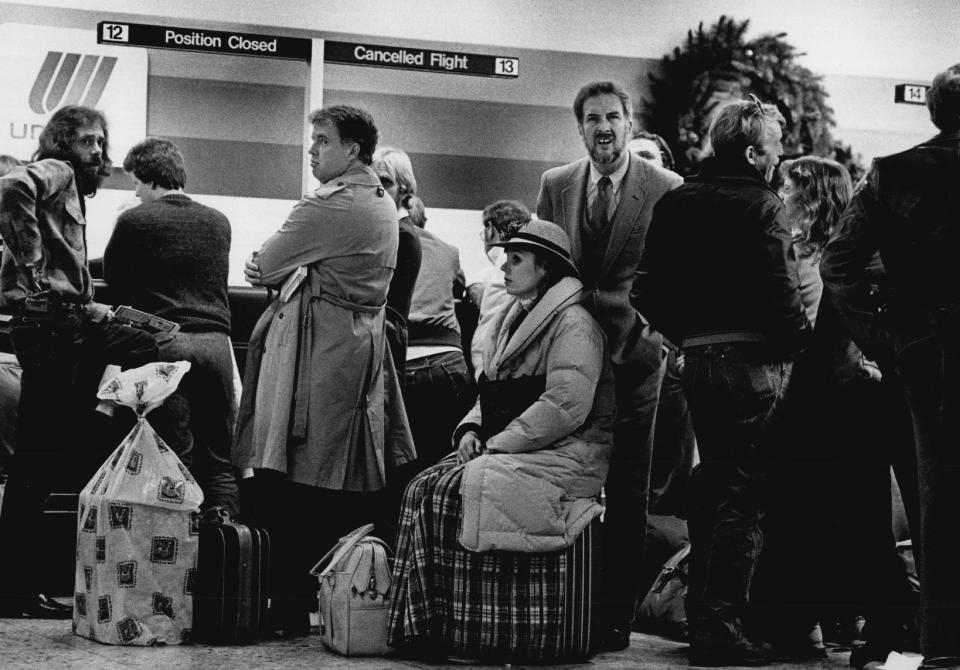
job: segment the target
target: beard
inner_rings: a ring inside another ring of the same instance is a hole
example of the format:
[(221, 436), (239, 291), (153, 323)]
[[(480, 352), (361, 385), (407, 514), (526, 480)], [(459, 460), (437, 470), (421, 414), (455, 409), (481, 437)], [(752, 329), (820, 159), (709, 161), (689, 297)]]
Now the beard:
[(71, 161), (73, 165), (78, 189), (83, 196), (91, 196), (95, 195), (98, 189), (109, 172), (102, 162), (90, 163), (82, 163)]
[(596, 165), (604, 165), (617, 164), (621, 160), (626, 144), (625, 140), (614, 133), (603, 133), (602, 138), (611, 138), (611, 143), (602, 147), (598, 142), (599, 134), (595, 134), (591, 143), (585, 139), (586, 148), (591, 159)]
[(593, 162), (599, 165), (613, 164), (618, 162), (623, 154), (623, 150), (621, 149), (614, 148), (611, 153), (601, 153), (599, 149), (595, 146), (588, 151)]

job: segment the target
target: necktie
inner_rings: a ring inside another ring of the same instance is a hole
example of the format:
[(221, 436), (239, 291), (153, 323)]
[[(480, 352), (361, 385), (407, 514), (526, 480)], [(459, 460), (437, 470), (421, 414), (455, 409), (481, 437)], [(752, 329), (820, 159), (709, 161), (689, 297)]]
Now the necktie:
[(590, 222), (593, 229), (594, 233), (599, 234), (607, 227), (612, 184), (609, 177), (603, 175), (598, 182), (597, 187), (597, 193), (591, 211)]

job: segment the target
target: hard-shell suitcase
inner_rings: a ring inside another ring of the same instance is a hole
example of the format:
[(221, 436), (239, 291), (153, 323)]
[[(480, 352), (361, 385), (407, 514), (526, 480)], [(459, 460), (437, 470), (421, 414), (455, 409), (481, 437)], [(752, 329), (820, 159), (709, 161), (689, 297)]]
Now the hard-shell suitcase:
[(269, 633), (268, 609), (270, 559), (270, 543), (268, 533), (264, 530), (229, 522), (200, 524), (199, 550), (194, 600), (193, 638), (198, 641), (220, 643), (253, 642)]

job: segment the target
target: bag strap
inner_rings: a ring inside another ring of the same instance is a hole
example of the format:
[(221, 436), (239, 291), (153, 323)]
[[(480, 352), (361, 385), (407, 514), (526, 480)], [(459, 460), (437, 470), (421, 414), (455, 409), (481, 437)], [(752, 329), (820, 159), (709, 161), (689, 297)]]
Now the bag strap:
[(327, 552), (308, 573), (321, 578), (331, 571), (354, 546), (374, 529), (374, 524), (367, 524), (356, 529), (341, 539), (337, 545)]

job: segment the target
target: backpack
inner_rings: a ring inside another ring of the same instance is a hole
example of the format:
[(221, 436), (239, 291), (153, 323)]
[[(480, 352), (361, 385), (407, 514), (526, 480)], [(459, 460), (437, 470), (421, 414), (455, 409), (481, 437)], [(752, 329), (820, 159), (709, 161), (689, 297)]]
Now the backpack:
[(687, 640), (687, 619), (684, 606), (684, 600), (687, 593), (690, 545), (688, 543), (667, 560), (650, 589), (638, 606), (634, 618), (635, 630), (640, 629), (646, 632), (660, 634), (673, 639)]

